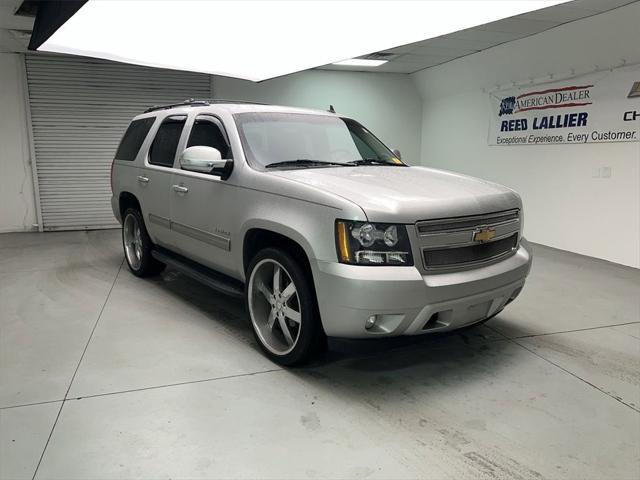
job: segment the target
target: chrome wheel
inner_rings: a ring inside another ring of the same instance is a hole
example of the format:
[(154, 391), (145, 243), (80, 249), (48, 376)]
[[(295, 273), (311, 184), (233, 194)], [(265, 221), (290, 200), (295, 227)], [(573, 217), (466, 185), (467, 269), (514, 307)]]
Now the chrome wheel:
[(125, 219), (123, 227), (123, 241), (126, 258), (130, 266), (135, 270), (139, 270), (142, 260), (143, 253), (142, 234), (140, 224), (135, 216), (130, 213)]
[(248, 305), (253, 326), (261, 342), (268, 350), (277, 355), (285, 355), (292, 351), (296, 345), (300, 336), (302, 318), (300, 301), (295, 283), (287, 270), (277, 261), (270, 259), (263, 259), (253, 268), (248, 284)]

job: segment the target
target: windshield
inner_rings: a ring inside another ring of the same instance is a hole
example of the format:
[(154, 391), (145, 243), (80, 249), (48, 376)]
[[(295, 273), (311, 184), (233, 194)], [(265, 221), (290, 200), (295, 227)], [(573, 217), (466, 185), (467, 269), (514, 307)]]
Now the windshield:
[(305, 168), (336, 167), (351, 165), (376, 165), (405, 166), (385, 145), (366, 129), (354, 120), (326, 115), (279, 113), (242, 113), (234, 115), (248, 161), (254, 168)]

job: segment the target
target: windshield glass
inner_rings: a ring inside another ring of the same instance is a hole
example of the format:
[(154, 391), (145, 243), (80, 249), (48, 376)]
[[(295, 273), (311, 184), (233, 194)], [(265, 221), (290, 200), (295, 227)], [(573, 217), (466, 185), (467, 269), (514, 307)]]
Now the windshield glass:
[(404, 165), (388, 148), (366, 129), (354, 120), (326, 115), (279, 113), (242, 113), (234, 115), (248, 161), (254, 167), (262, 169), (275, 167), (290, 168), (303, 168), (338, 167), (345, 165), (381, 165), (400, 166)]

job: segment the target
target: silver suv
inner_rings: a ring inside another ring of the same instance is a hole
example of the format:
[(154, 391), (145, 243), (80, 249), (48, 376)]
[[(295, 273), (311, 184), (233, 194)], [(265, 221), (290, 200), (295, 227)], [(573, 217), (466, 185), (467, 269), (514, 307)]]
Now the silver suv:
[(153, 108), (134, 118), (120, 143), (112, 167), (112, 208), (123, 225), (122, 238), (126, 261), (133, 274), (141, 277), (158, 274), (167, 264), (224, 293), (244, 297), (257, 341), (270, 358), (286, 366), (306, 361), (325, 344), (326, 337), (369, 338), (442, 332), (482, 322), (496, 315), (521, 292), (532, 261), (531, 251), (522, 235), (523, 220), (521, 198), (513, 191), (497, 184), (446, 171), (409, 166), (357, 121), (330, 112), (236, 102), (187, 101), (181, 104)]

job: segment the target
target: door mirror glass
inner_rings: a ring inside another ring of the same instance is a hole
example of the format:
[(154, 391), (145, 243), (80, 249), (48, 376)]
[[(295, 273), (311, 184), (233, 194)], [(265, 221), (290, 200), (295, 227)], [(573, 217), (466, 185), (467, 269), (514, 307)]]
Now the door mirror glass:
[(184, 150), (180, 157), (180, 167), (184, 170), (207, 174), (216, 173), (221, 175), (231, 160), (227, 160), (223, 159), (219, 150), (213, 147), (205, 146), (191, 146)]
[(400, 150), (396, 148), (397, 149), (393, 149), (393, 151), (392, 151), (396, 158), (398, 158), (400, 161), (402, 157)]

